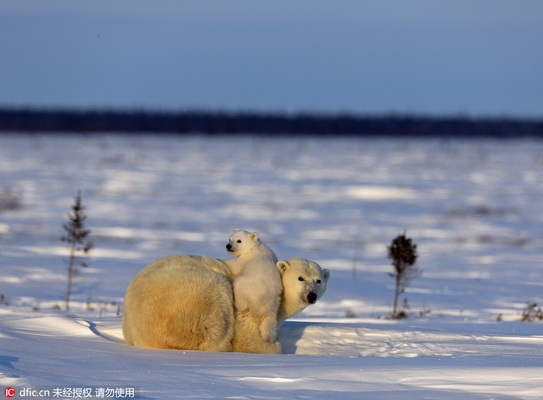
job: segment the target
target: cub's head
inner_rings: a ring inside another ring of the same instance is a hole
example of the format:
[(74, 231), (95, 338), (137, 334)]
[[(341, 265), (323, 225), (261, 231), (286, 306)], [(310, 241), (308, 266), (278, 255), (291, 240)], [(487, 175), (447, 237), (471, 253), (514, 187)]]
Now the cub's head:
[(283, 290), (283, 302), (282, 306), (286, 312), (285, 318), (287, 318), (300, 312), (309, 305), (315, 303), (325, 293), (330, 274), (329, 270), (323, 269), (316, 263), (312, 261), (300, 258), (292, 258), (277, 262), (277, 266), (282, 276)]
[(260, 242), (258, 235), (256, 232), (251, 233), (247, 231), (243, 230), (236, 230), (232, 231), (228, 242), (226, 245), (226, 250), (231, 254), (236, 257), (238, 257), (243, 254), (250, 252), (253, 248), (257, 247)]

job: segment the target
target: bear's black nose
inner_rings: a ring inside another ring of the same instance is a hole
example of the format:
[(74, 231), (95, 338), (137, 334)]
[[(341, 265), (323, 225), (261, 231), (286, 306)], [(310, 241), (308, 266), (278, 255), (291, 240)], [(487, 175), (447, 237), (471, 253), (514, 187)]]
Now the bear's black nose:
[(233, 246), (229, 243), (225, 245), (227, 246), (226, 247), (227, 251), (230, 251), (232, 247)]
[(315, 292), (311, 292), (307, 295), (307, 299), (310, 304), (314, 304), (317, 300), (317, 294)]

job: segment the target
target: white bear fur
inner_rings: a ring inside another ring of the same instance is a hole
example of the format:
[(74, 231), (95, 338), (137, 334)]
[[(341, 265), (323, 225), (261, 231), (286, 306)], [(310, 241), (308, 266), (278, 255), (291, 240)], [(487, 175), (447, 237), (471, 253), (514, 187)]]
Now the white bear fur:
[[(285, 320), (297, 314), (310, 305), (315, 303), (325, 292), (330, 273), (327, 269), (322, 269), (316, 262), (300, 258), (293, 258), (278, 262), (277, 266), (282, 275), (283, 290), (281, 302), (278, 314), (278, 327)], [(236, 313), (235, 335), (232, 342), (234, 350), (239, 352), (280, 354), (282, 350), (279, 341), (272, 343), (262, 340), (258, 332), (259, 322), (246, 313)]]
[[(221, 260), (203, 256), (175, 255), (160, 259), (150, 264), (139, 273), (128, 287), (125, 299), (123, 317), (123, 332), (126, 343), (134, 346), (167, 349), (246, 352), (281, 354), (281, 344), (277, 341), (271, 343), (263, 340), (259, 331), (261, 321), (256, 319), (247, 312), (234, 312), (232, 278), (228, 267)], [(278, 315), (278, 323), (300, 312), (309, 305), (324, 294), (330, 274), (328, 270), (322, 270), (318, 264), (304, 259), (294, 258), (284, 261), (279, 261), (277, 265), (282, 275), (283, 290)], [(309, 294), (316, 293), (316, 298)]]
[(283, 287), (282, 299), (278, 314), (278, 321), (280, 325), (286, 319), (300, 312), (309, 305), (313, 304), (324, 295), (330, 275), (329, 269), (322, 269), (316, 262), (301, 258), (290, 258), (290, 259), (277, 262), (277, 267), (280, 271)]
[(232, 351), (231, 341), (234, 333), (234, 311), (231, 278), (229, 270), (221, 260), (203, 256), (175, 255), (160, 259), (148, 265), (133, 279), (126, 292), (123, 313), (123, 334), (127, 344), (143, 347), (170, 349), (183, 349), (217, 351)]
[(263, 340), (274, 343), (277, 335), (277, 315), (281, 299), (282, 287), (281, 276), (276, 264), (278, 260), (273, 251), (262, 242), (256, 232), (251, 233), (242, 229), (231, 233), (226, 250), (237, 258), (223, 260), (229, 267), (233, 275), (234, 303), (237, 312), (247, 312), (255, 318), (260, 320), (260, 334)]

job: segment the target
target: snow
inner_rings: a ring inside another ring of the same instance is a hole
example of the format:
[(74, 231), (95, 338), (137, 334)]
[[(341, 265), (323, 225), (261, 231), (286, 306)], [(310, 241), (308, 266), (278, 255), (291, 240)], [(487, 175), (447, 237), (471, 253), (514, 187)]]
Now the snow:
[[(521, 313), (528, 303), (543, 304), (543, 142), (535, 140), (394, 139), (207, 137), (202, 136), (52, 135), (0, 135), (0, 189), (19, 196), (20, 207), (0, 210), (0, 317), (0, 390), (13, 386), (22, 395), (25, 388), (45, 389), (66, 388), (134, 388), (140, 399), (333, 399), (452, 399), (537, 399), (543, 397), (543, 323), (521, 323)], [(129, 281), (147, 263), (170, 254), (200, 254), (225, 258), (224, 246), (232, 228), (255, 230), (280, 258), (305, 257), (332, 271), (326, 296), (283, 325), (280, 335), (285, 355), (263, 355), (141, 349), (123, 345), (121, 327), (122, 298)], [(77, 190), (81, 190), (95, 248), (90, 252), (90, 267), (82, 269), (75, 280), (70, 313), (61, 310), (65, 291), (67, 247), (58, 239)], [(418, 244), (421, 276), (413, 279), (403, 295), (410, 304), (408, 320), (389, 320), (394, 284), (385, 248), (396, 235), (405, 232)]]

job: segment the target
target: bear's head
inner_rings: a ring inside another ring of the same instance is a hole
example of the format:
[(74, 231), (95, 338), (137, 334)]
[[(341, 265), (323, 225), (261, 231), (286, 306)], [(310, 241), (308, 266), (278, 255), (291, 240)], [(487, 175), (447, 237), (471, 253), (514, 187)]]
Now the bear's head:
[(330, 274), (329, 270), (323, 269), (316, 263), (312, 261), (300, 258), (292, 258), (286, 260), (278, 261), (277, 266), (282, 276), (283, 290), (281, 307), (279, 317), (282, 319), (288, 318), (300, 312), (309, 305), (315, 303), (325, 293)]
[(232, 231), (230, 236), (229, 241), (226, 245), (226, 250), (231, 254), (236, 257), (250, 252), (260, 244), (260, 241), (257, 233), (255, 232), (252, 233), (244, 230), (236, 230)]

